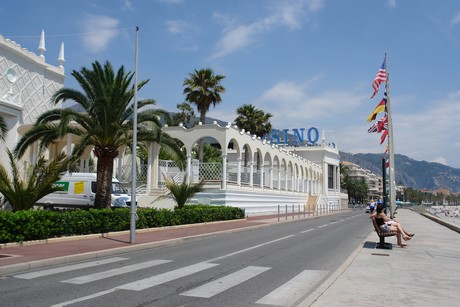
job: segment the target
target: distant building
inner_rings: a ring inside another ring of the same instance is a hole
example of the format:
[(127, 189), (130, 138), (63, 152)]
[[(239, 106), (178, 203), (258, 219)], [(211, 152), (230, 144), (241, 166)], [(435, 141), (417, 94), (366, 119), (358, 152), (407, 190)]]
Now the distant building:
[(383, 195), (383, 181), (382, 177), (370, 171), (363, 168), (357, 164), (345, 161), (342, 161), (342, 164), (348, 168), (348, 174), (350, 179), (358, 181), (364, 180), (368, 187), (368, 201), (377, 200)]

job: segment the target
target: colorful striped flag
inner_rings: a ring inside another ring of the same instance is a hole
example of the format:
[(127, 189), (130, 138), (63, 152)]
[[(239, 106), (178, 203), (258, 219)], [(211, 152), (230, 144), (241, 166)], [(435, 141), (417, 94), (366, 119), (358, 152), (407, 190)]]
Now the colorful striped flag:
[(381, 67), (375, 77), (372, 85), (374, 92), (371, 98), (372, 99), (376, 94), (379, 90), (380, 84), (387, 81), (386, 61), (386, 55), (383, 62), (383, 63)]
[(375, 120), (377, 114), (380, 113), (385, 112), (387, 111), (386, 107), (387, 99), (387, 95), (385, 91), (383, 99), (380, 102), (376, 107), (372, 113), (367, 119), (368, 122), (370, 122), (373, 120)]

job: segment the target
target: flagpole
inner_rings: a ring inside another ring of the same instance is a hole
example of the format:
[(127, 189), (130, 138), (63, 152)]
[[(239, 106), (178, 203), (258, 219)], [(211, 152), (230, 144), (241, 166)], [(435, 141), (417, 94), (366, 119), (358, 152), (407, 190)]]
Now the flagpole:
[(390, 214), (391, 218), (394, 218), (396, 207), (396, 191), (395, 172), (394, 149), (393, 126), (392, 122), (391, 109), (390, 86), (390, 77), (388, 67), (387, 54), (385, 51), (386, 75), (387, 73), (386, 87), (385, 87), (387, 95), (387, 105), (388, 127), (388, 132), (389, 166), (389, 192)]
[(136, 26), (136, 34), (135, 57), (135, 62), (134, 85), (133, 120), (133, 127), (132, 150), (132, 171), (131, 194), (130, 227), (130, 243), (135, 243), (136, 239), (136, 219), (137, 215), (136, 210), (137, 203), (136, 202), (136, 187), (137, 177), (136, 173), (137, 151), (137, 110), (138, 106), (137, 101), (138, 74), (138, 38), (139, 28), (140, 27)]

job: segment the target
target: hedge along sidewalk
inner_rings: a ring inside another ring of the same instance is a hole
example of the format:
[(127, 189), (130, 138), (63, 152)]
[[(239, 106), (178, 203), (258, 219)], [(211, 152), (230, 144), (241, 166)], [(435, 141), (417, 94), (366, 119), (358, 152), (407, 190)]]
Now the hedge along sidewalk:
[[(54, 238), (83, 235), (100, 234), (130, 230), (130, 208), (114, 209), (96, 209), (59, 212), (40, 210), (36, 211), (0, 212), (0, 244), (19, 242), (48, 240)], [(239, 219), (244, 218), (244, 210), (235, 207), (215, 206), (193, 206), (174, 210), (150, 208), (143, 208), (137, 211), (138, 219), (135, 224), (138, 229), (142, 229), (217, 221)]]

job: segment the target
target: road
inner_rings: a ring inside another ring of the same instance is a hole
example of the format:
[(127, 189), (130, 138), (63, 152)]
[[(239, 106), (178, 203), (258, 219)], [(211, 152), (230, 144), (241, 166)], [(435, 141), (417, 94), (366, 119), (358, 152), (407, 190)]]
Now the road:
[(298, 220), (287, 223), (276, 223), (270, 226), (245, 231), (205, 238), (194, 238), (177, 245), (121, 254), (106, 258), (18, 273), (0, 280), (0, 306), (227, 306), (297, 306), (339, 267), (363, 241), (373, 228), (365, 211), (348, 211), (342, 213), (312, 219)]

